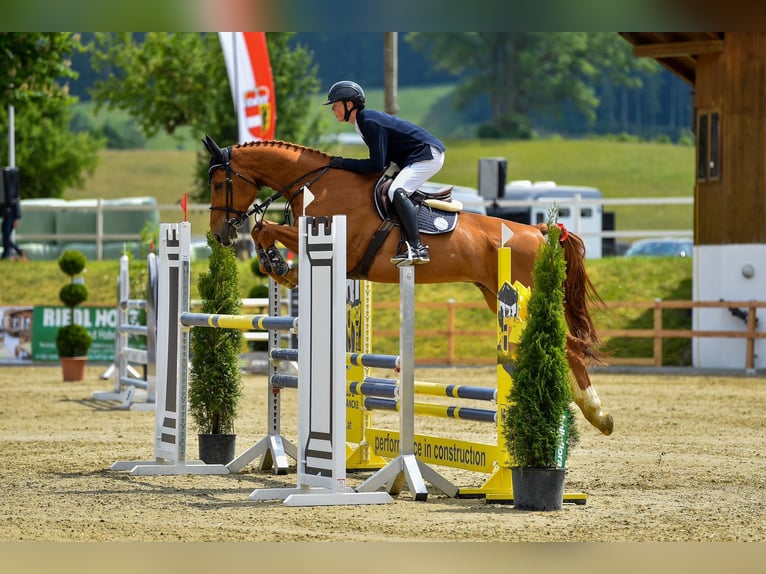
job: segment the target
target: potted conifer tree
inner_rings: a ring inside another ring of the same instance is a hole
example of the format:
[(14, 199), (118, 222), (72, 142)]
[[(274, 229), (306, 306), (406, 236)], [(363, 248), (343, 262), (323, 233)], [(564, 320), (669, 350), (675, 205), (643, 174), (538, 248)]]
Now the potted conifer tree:
[[(211, 464), (226, 464), (234, 459), (235, 445), (234, 423), (237, 413), (242, 391), (242, 385), (239, 358), (242, 342), (242, 333), (238, 329), (196, 328), (191, 330), (190, 343), (191, 372), (189, 379), (189, 403), (190, 413), (199, 433), (199, 456), (202, 461)], [(211, 249), (208, 272), (201, 274), (198, 280), (198, 288), (202, 304), (201, 312), (215, 314), (239, 314), (241, 309), (236, 258), (233, 249), (221, 246), (208, 231), (207, 242)]]
[(74, 311), (76, 306), (87, 300), (88, 292), (83, 280), (79, 276), (85, 268), (87, 261), (83, 253), (76, 250), (65, 250), (58, 259), (59, 269), (70, 277), (70, 281), (59, 291), (59, 298), (64, 305), (70, 308), (70, 324), (60, 327), (56, 335), (56, 343), (57, 351), (61, 361), (64, 381), (82, 381), (84, 377), (88, 351), (92, 343), (92, 338), (84, 326), (75, 323)]
[(559, 241), (562, 232), (556, 224), (556, 208), (549, 213), (548, 240), (538, 251), (533, 271), (533, 286), (527, 307), (527, 323), (517, 346), (513, 382), (508, 399), (509, 406), (504, 413), (504, 435), (509, 453), (513, 461), (512, 474), (514, 505), (517, 509), (536, 510), (558, 510), (562, 506), (565, 475), (565, 449), (576, 444), (578, 435), (571, 403), (570, 375), (566, 355), (566, 332), (563, 283), (566, 274), (563, 249)]

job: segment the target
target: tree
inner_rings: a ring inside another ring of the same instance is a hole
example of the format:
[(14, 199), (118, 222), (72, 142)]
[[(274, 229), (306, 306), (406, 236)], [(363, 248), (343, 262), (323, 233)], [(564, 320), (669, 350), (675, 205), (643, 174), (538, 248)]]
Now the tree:
[[(189, 126), (201, 136), (211, 134), (219, 141), (236, 142), (238, 138), (236, 116), (233, 106), (226, 67), (217, 33), (170, 33), (153, 32), (144, 34), (124, 33), (98, 33), (91, 45), (93, 67), (99, 71), (108, 71), (107, 76), (94, 84), (90, 91), (98, 107), (105, 106), (127, 110), (149, 137), (163, 131), (171, 135), (181, 126)], [(310, 145), (319, 140), (320, 126), (310, 106), (312, 96), (320, 89), (315, 67), (311, 64), (312, 54), (302, 47), (291, 49), (287, 45), (292, 33), (267, 33), (267, 40), (274, 78), (277, 106), (276, 138)], [(208, 200), (207, 172), (209, 157), (201, 145), (195, 175), (198, 200)]]
[[(97, 151), (102, 145), (100, 140), (86, 133), (70, 133), (69, 128), (71, 117), (70, 106), (76, 99), (68, 96), (66, 80), (77, 76), (69, 67), (69, 57), (82, 49), (79, 37), (71, 33), (0, 33), (0, 87), (3, 102), (13, 107), (16, 163), (19, 168), (21, 193), (23, 197), (60, 197), (68, 187), (83, 187), (83, 173), (93, 173), (97, 164)], [(0, 113), (0, 131), (7, 133), (10, 128), (8, 115)], [(8, 137), (0, 140), (0, 153), (8, 157)]]
[(561, 427), (564, 416), (568, 419), (567, 445), (574, 446), (579, 438), (571, 403), (570, 374), (566, 356), (566, 336), (567, 330), (564, 311), (564, 292), (563, 283), (566, 276), (566, 263), (560, 243), (561, 231), (555, 224), (556, 212), (556, 208), (549, 214), (547, 242), (540, 246), (534, 263), (532, 292), (527, 305), (528, 320), (517, 346), (513, 382), (508, 398), (509, 407), (504, 413), (504, 435), (509, 453), (517, 467), (556, 468), (557, 451), (562, 445)]
[[(190, 339), (190, 359), (192, 366), (189, 384), (189, 405), (190, 413), (201, 434), (232, 434), (242, 392), (242, 386), (239, 362), (239, 354), (241, 350), (242, 332), (236, 329), (200, 328), (192, 329)], [(231, 248), (220, 245), (208, 230), (207, 243), (211, 250), (208, 272), (200, 274), (198, 281), (199, 294), (203, 300), (201, 312), (213, 314), (239, 314), (241, 309), (236, 258)]]
[(454, 105), (463, 109), (482, 96), (487, 97), (492, 120), (479, 134), (488, 136), (526, 138), (532, 135), (531, 114), (557, 113), (563, 101), (568, 101), (590, 120), (595, 119), (598, 102), (594, 83), (600, 75), (608, 73), (613, 82), (629, 83), (635, 66), (646, 66), (632, 58), (629, 45), (613, 33), (547, 32), (466, 32), (462, 33), (409, 33), (406, 40), (418, 49), (428, 51), (435, 67), (464, 75), (456, 91)]

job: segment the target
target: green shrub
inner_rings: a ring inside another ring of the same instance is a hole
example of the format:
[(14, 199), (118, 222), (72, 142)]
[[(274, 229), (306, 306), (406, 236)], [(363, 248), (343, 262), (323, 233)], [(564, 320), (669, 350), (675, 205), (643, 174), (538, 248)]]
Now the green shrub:
[(269, 295), (269, 286), (261, 284), (262, 285), (256, 285), (251, 288), (249, 292), (249, 298), (267, 298)]
[[(74, 319), (74, 307), (87, 300), (88, 292), (83, 281), (76, 281), (75, 276), (82, 273), (88, 261), (82, 252), (75, 250), (66, 250), (59, 256), (58, 265), (61, 271), (70, 276), (70, 282), (59, 290), (59, 297), (62, 303), (72, 310), (72, 322)], [(86, 356), (92, 342), (92, 338), (84, 326), (73, 323), (59, 328), (56, 337), (56, 344), (59, 357), (75, 357)]]
[(73, 278), (76, 275), (80, 274), (85, 268), (87, 260), (82, 252), (75, 250), (65, 250), (60, 256), (58, 260), (58, 264), (61, 271)]
[(528, 320), (517, 347), (513, 382), (508, 399), (509, 406), (504, 413), (504, 434), (508, 451), (517, 467), (556, 468), (556, 452), (560, 442), (560, 428), (563, 421), (568, 418), (568, 445), (573, 446), (578, 441), (569, 383), (570, 375), (566, 355), (566, 339), (567, 329), (564, 314), (564, 299), (563, 282), (567, 273), (563, 250), (559, 243), (560, 230), (555, 224), (555, 218), (550, 216), (548, 240), (540, 249), (533, 268), (533, 287), (528, 303)]
[(76, 324), (71, 324), (60, 328), (56, 335), (56, 345), (59, 357), (77, 357), (86, 356), (89, 349), (92, 343), (92, 338), (84, 326)]
[(66, 306), (72, 308), (86, 301), (88, 296), (88, 291), (85, 285), (77, 283), (70, 283), (61, 288), (59, 295), (61, 302)]
[[(189, 379), (189, 401), (190, 413), (200, 434), (233, 434), (242, 388), (239, 358), (242, 341), (242, 332), (235, 329), (198, 328), (191, 329), (190, 344), (190, 358), (192, 367)], [(219, 245), (208, 230), (207, 241), (212, 251), (208, 262), (209, 271), (200, 275), (198, 281), (199, 295), (203, 301), (201, 313), (239, 314), (241, 306), (239, 295), (237, 261), (232, 249)]]
[(266, 278), (269, 276), (261, 271), (259, 259), (256, 257), (251, 260), (250, 266), (252, 273), (257, 277), (262, 278)]

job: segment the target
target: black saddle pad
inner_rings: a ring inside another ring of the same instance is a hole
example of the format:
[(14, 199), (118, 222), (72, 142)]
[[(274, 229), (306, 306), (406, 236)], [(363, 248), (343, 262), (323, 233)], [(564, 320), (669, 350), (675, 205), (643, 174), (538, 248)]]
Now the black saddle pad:
[[(418, 201), (425, 198), (418, 194), (414, 194), (416, 205), (419, 232), (427, 234), (440, 234), (452, 232), (457, 225), (459, 212), (447, 212)], [(393, 221), (398, 225), (398, 219), (394, 214), (389, 212), (388, 198), (385, 191), (393, 180), (384, 175), (377, 181), (373, 194), (375, 207), (381, 219)]]
[(449, 212), (434, 208), (422, 203), (417, 209), (418, 228), (421, 233), (430, 234), (438, 234), (447, 233), (453, 231), (457, 224), (458, 216), (458, 212)]

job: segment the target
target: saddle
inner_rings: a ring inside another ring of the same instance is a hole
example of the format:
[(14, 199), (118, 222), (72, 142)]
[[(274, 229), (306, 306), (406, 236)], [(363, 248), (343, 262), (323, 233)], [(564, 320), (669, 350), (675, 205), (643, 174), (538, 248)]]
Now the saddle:
[[(427, 234), (441, 234), (453, 231), (457, 225), (458, 213), (464, 207), (460, 201), (452, 199), (453, 186), (445, 186), (433, 193), (427, 193), (421, 190), (417, 190), (410, 195), (410, 200), (415, 204), (418, 222), (419, 232)], [(397, 214), (391, 207), (391, 203), (388, 197), (388, 192), (398, 170), (389, 167), (376, 183), (373, 193), (375, 206), (380, 217), (385, 221), (389, 220), (396, 224), (399, 222)]]
[[(416, 207), (418, 226), (420, 233), (434, 235), (452, 232), (457, 225), (459, 212), (463, 207), (461, 202), (452, 199), (451, 195), (453, 186), (446, 186), (433, 193), (427, 193), (419, 189), (409, 196)], [(398, 166), (392, 164), (376, 182), (373, 192), (374, 203), (382, 222), (373, 235), (367, 248), (360, 262), (347, 274), (350, 279), (365, 279), (375, 257), (391, 231), (399, 222), (396, 212), (391, 207), (391, 203), (388, 197), (388, 191), (395, 177), (399, 170)]]

